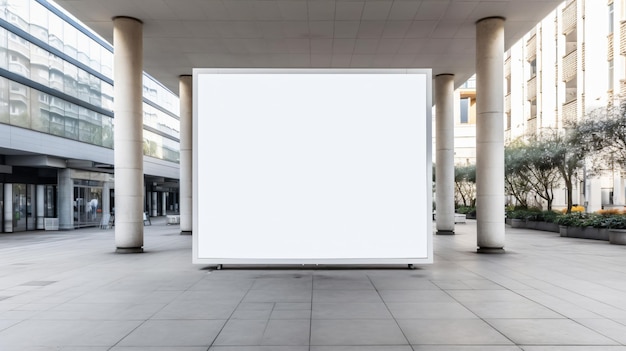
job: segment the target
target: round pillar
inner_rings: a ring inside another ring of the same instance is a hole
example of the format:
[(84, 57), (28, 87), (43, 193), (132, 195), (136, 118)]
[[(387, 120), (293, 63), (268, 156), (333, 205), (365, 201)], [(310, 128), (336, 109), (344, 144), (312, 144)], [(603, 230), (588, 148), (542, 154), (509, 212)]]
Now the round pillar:
[(449, 235), (454, 234), (454, 228), (455, 224), (454, 219), (454, 109), (454, 75), (450, 74), (442, 74), (435, 77), (436, 127), (436, 226), (438, 235)]
[(498, 17), (491, 17), (477, 21), (476, 26), (476, 109), (477, 114), (476, 129), (476, 177), (477, 239), (478, 253), (504, 253), (505, 229), (504, 215), (505, 207), (504, 184), (504, 133), (503, 118), (504, 114), (503, 67), (504, 41), (504, 18)]
[(115, 178), (115, 234), (116, 252), (123, 253), (143, 252), (143, 191), (144, 186), (143, 171), (143, 83), (143, 59), (142, 22), (136, 19), (127, 17), (114, 17), (114, 108), (115, 113), (114, 134)]
[(192, 147), (193, 143), (192, 136), (192, 76), (188, 75), (181, 75), (179, 82), (180, 118), (180, 179), (179, 183), (180, 201), (180, 224), (181, 234), (191, 234), (193, 226), (192, 208)]

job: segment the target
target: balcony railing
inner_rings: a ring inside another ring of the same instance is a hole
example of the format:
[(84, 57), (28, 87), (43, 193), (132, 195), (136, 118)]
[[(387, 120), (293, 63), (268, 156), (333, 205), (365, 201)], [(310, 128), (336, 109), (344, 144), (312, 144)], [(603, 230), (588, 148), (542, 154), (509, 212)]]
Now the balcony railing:
[(562, 113), (562, 120), (564, 125), (577, 121), (577, 100), (575, 99), (563, 104)]
[(562, 14), (562, 33), (566, 35), (573, 31), (576, 27), (577, 2), (578, 1), (572, 1), (563, 9)]
[(562, 74), (562, 78), (565, 83), (571, 80), (576, 77), (577, 71), (577, 50), (574, 50), (563, 58), (562, 70), (563, 70)]
[(531, 101), (535, 99), (536, 99), (537, 93), (537, 88), (536, 90), (537, 85), (537, 81), (536, 77), (537, 76), (533, 77), (527, 81), (527, 100)]
[(620, 82), (620, 89), (619, 94), (621, 98), (622, 98), (626, 97), (626, 79), (621, 79)]
[(614, 33), (610, 33), (607, 37), (607, 61), (609, 61), (613, 60), (614, 56)]
[(626, 55), (626, 20), (620, 22), (620, 55)]
[(537, 35), (533, 36), (527, 41), (526, 46), (526, 61), (530, 61), (536, 57), (537, 46), (536, 42), (537, 42), (536, 36)]

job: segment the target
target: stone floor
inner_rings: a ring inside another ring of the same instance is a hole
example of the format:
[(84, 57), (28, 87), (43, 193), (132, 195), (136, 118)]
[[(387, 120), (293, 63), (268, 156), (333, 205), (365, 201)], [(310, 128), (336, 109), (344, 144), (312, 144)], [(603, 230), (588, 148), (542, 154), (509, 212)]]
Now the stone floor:
[(224, 271), (191, 264), (191, 236), (179, 236), (179, 227), (166, 225), (163, 218), (145, 229), (145, 254), (114, 254), (113, 230), (87, 229), (64, 232), (35, 232), (0, 235), (0, 351), (48, 350), (114, 351), (149, 350), (276, 351), (398, 351), (421, 350), (448, 351), (502, 351), (525, 350), (573, 351), (626, 350), (626, 247), (611, 245), (606, 242), (558, 237), (556, 233), (507, 228), (507, 253), (503, 255), (481, 255), (475, 253), (476, 231), (475, 221), (457, 225), (456, 236), (434, 236), (435, 263), (410, 270), (400, 267), (225, 267)]

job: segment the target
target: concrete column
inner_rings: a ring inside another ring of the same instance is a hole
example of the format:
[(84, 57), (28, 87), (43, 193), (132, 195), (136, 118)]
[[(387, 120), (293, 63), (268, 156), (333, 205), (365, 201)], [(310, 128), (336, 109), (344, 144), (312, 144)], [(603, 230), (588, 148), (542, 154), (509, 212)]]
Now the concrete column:
[(13, 220), (14, 216), (13, 209), (13, 184), (5, 183), (4, 186), (4, 222), (3, 224), (4, 232), (9, 233), (13, 232)]
[(111, 188), (109, 182), (105, 182), (103, 185), (102, 196), (102, 212), (103, 216), (109, 214), (110, 214), (110, 192)]
[(167, 198), (168, 194), (167, 192), (163, 192), (162, 195), (162, 201), (161, 212), (163, 216), (167, 215)]
[(602, 209), (602, 183), (600, 178), (596, 177), (588, 178), (588, 182), (587, 201), (588, 201), (586, 211), (592, 213)]
[(136, 19), (127, 17), (114, 17), (113, 21), (114, 25), (114, 101), (115, 121), (114, 125), (115, 189), (116, 206), (115, 219), (115, 241), (118, 253), (130, 253), (143, 252), (143, 189), (144, 185), (143, 172), (143, 116), (142, 103), (143, 53), (142, 22)]
[(44, 211), (45, 185), (36, 185), (36, 230), (44, 230)]
[(75, 205), (73, 181), (71, 178), (71, 169), (59, 169), (57, 179), (58, 177), (57, 193), (59, 229), (64, 230), (74, 229), (74, 217)]
[(504, 182), (504, 133), (503, 118), (504, 114), (503, 67), (504, 41), (504, 18), (493, 17), (480, 20), (476, 23), (476, 92), (477, 96), (476, 147), (477, 227), (477, 239), (478, 253), (504, 253), (505, 231), (504, 213), (505, 209)]
[(192, 136), (192, 77), (188, 75), (180, 76), (179, 88), (180, 110), (180, 178), (179, 182), (180, 190), (180, 224), (181, 234), (191, 234), (193, 225), (193, 215), (192, 211), (193, 207), (192, 199), (192, 147), (193, 143)]
[(155, 191), (151, 193), (151, 209), (150, 207), (151, 212), (151, 216), (154, 217), (158, 216), (158, 192)]
[(450, 74), (442, 74), (435, 77), (436, 129), (436, 218), (437, 234), (442, 235), (447, 235), (454, 234), (455, 223), (454, 220), (454, 177), (454, 75)]

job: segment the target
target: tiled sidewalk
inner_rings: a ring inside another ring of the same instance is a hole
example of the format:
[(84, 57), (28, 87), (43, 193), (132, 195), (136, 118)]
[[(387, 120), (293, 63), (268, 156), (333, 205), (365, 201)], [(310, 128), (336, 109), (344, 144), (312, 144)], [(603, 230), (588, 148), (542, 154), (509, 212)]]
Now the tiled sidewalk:
[(85, 229), (66, 232), (36, 232), (0, 235), (0, 351), (49, 350), (99, 350), (330, 351), (398, 351), (421, 350), (447, 351), (476, 350), (497, 351), (530, 350), (570, 351), (626, 350), (626, 247), (590, 240), (562, 238), (555, 233), (507, 228), (507, 253), (503, 255), (480, 255), (475, 253), (476, 227), (473, 221), (457, 225), (456, 236), (434, 236), (435, 263), (410, 270), (400, 267), (278, 267), (227, 267), (220, 271), (191, 264), (191, 236), (179, 236), (179, 226), (168, 226), (161, 220), (153, 220), (153, 225), (145, 229), (145, 254), (114, 254), (113, 230)]

